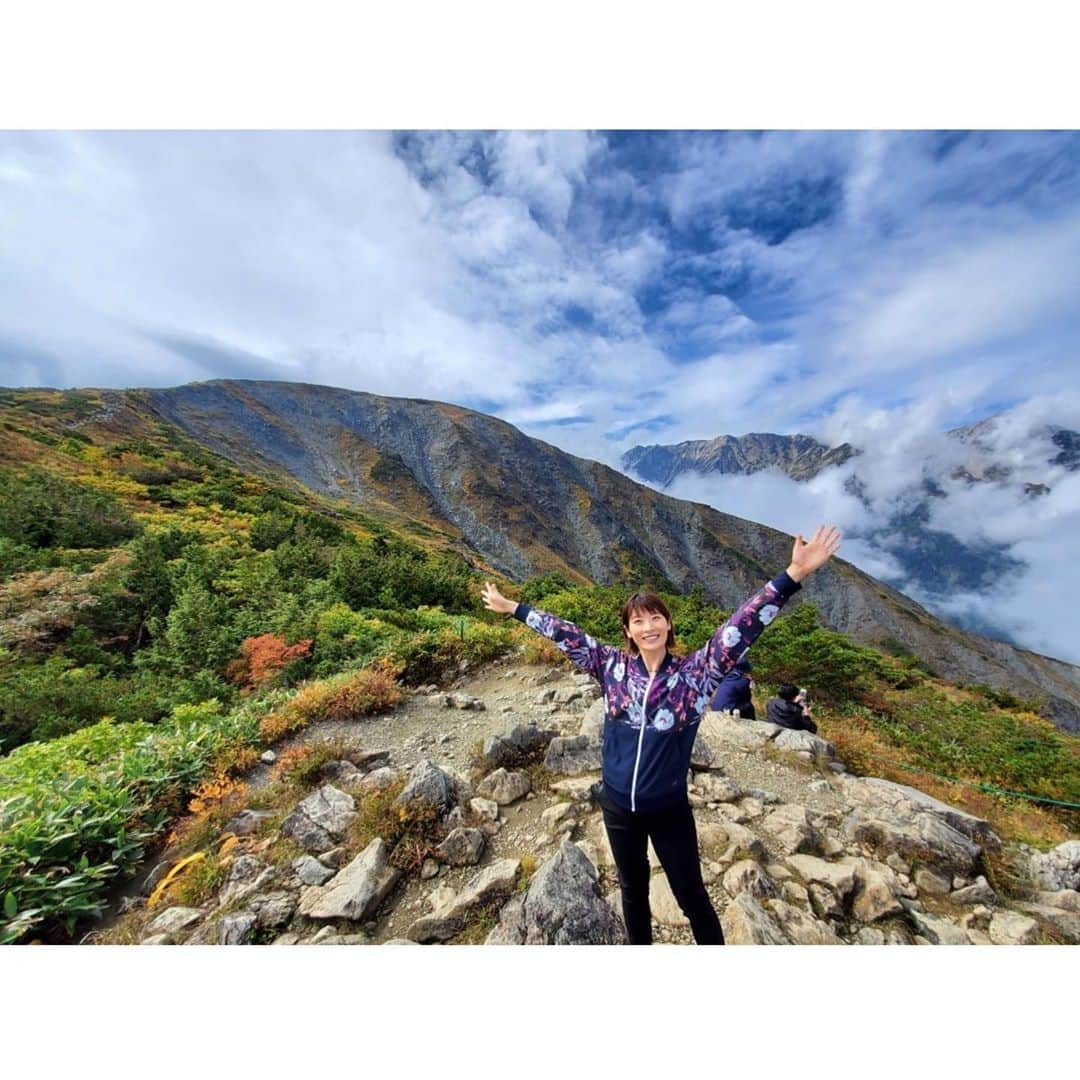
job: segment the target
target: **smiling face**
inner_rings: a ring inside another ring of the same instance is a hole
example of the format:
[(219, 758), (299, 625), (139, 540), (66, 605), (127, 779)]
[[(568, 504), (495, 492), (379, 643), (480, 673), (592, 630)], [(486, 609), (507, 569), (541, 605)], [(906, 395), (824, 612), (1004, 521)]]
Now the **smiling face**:
[(630, 652), (649, 655), (655, 655), (674, 644), (674, 635), (669, 611), (661, 599), (652, 594), (637, 594), (624, 604), (622, 615), (623, 632)]

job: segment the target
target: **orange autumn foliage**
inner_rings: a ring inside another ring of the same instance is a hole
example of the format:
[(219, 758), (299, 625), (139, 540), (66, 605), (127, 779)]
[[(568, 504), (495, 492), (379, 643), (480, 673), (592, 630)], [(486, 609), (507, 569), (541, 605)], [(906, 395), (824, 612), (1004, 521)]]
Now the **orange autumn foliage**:
[(270, 633), (244, 639), (240, 647), (241, 657), (228, 665), (227, 674), (234, 683), (246, 689), (256, 689), (271, 681), (291, 661), (310, 656), (313, 639), (304, 639), (291, 646), (287, 644), (282, 636)]

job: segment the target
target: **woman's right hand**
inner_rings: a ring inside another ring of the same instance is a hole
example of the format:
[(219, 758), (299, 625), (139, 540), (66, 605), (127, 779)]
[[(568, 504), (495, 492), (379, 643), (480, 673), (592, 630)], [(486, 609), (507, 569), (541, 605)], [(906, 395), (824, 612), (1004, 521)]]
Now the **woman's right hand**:
[(517, 603), (502, 596), (496, 587), (492, 582), (485, 582), (482, 593), (483, 602), (488, 609), (501, 614), (511, 614), (517, 609)]

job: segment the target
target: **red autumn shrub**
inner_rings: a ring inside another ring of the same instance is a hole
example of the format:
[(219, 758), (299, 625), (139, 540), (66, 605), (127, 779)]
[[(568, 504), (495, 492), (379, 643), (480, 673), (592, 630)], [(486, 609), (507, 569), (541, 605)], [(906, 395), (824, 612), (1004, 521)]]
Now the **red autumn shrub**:
[(261, 687), (277, 676), (284, 667), (294, 660), (310, 656), (313, 639), (304, 639), (291, 646), (287, 644), (282, 636), (272, 633), (246, 638), (240, 645), (241, 657), (231, 662), (227, 669), (227, 676), (238, 685), (245, 688), (254, 689)]

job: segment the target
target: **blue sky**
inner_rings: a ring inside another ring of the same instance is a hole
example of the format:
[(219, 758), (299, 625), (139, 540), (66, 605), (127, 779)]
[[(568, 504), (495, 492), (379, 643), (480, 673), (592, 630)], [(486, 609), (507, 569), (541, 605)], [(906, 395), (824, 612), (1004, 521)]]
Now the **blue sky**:
[[(1080, 428), (1080, 134), (1073, 132), (754, 131), (750, 132), (0, 132), (0, 385), (157, 386), (218, 377), (288, 379), (460, 403), (497, 415), (570, 452), (615, 464), (628, 446), (759, 431), (798, 432), (891, 448), (877, 471), (885, 499), (919, 477), (927, 447), (946, 429), (1010, 408), (1035, 421)], [(791, 528), (776, 505), (806, 506), (774, 476), (762, 489), (698, 489), (692, 494), (732, 512)], [(1038, 526), (1043, 580), (1059, 565), (1048, 552), (1080, 529), (1076, 505), (1060, 503)], [(1042, 603), (1041, 595), (1018, 593), (1004, 606)], [(1061, 636), (1032, 643), (1064, 656)], [(982, 535), (985, 521), (949, 524)], [(1014, 530), (1003, 544), (1035, 542)]]

